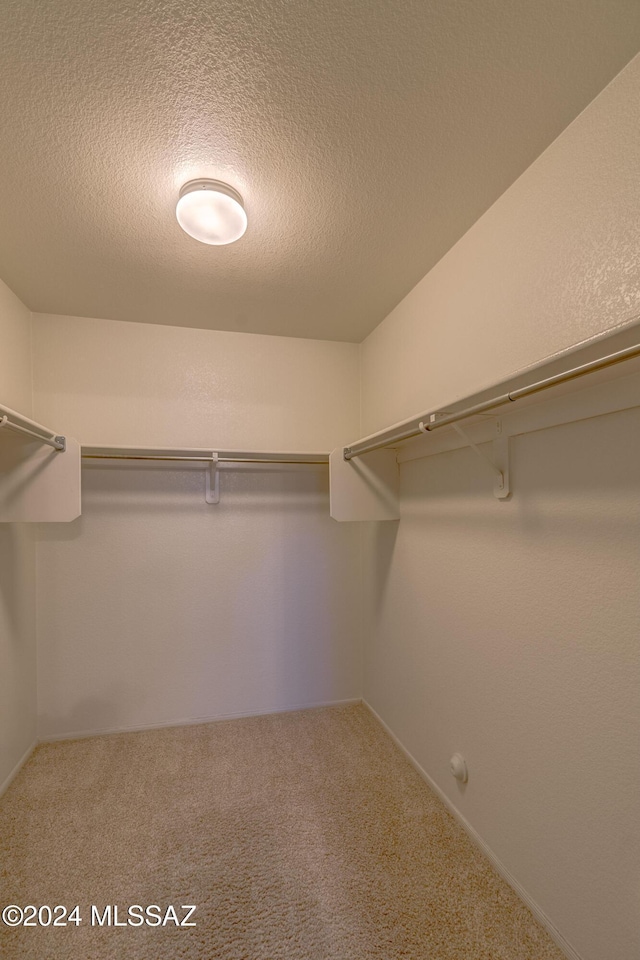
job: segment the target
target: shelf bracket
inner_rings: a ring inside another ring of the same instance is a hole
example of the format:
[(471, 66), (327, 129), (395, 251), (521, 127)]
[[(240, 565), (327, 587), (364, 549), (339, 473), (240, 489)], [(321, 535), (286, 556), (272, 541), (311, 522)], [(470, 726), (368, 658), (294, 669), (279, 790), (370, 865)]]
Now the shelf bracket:
[(494, 476), (494, 496), (498, 499), (506, 499), (510, 493), (509, 462), (509, 452), (508, 437), (502, 433), (502, 421), (498, 418), (495, 423), (496, 437), (492, 443), (492, 457), (486, 454), (477, 444), (473, 442), (458, 422), (451, 424), (456, 431), (469, 447), (487, 464)]
[[(492, 456), (490, 456), (471, 439), (459, 423), (455, 422), (450, 424), (464, 441), (488, 466), (494, 477), (494, 496), (498, 499), (506, 499), (510, 494), (509, 457), (509, 437), (503, 434), (501, 419), (495, 419), (495, 426), (496, 437), (492, 442)], [(419, 428), (424, 434), (428, 432), (426, 425), (421, 422)], [(436, 415), (432, 415), (432, 422), (436, 420)]]
[(218, 460), (218, 453), (213, 452), (211, 456), (211, 461), (206, 471), (206, 486), (205, 499), (208, 504), (218, 504), (220, 500)]

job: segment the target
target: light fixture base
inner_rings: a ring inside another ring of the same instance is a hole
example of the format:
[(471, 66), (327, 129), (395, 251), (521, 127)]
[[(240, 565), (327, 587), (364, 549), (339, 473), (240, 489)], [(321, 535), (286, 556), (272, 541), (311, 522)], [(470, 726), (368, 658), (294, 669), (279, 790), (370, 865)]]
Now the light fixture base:
[(239, 204), (244, 208), (244, 202), (240, 193), (229, 185), (221, 181), (205, 178), (190, 180), (181, 187), (179, 195), (179, 200), (185, 195), (196, 190), (211, 190), (228, 196)]

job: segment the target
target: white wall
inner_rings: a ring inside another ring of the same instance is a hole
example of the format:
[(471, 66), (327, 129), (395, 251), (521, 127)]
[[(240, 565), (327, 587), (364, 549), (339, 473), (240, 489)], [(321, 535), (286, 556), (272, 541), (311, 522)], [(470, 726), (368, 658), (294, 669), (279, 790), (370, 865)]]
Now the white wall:
[[(365, 696), (389, 727), (584, 960), (629, 960), (638, 954), (639, 818), (640, 775), (638, 770), (640, 506), (639, 412), (637, 408), (521, 436), (512, 441), (513, 499), (494, 501), (489, 476), (470, 450), (456, 450), (401, 466), (402, 520), (369, 529), (366, 562), (369, 618), (365, 632)], [(439, 263), (363, 344), (363, 420), (366, 433), (471, 394), (562, 350), (625, 324), (640, 311), (640, 189), (640, 59), (636, 59)], [(448, 772), (448, 759), (456, 749), (468, 758), (471, 779), (460, 789)]]
[(483, 216), (362, 344), (362, 432), (368, 433), (484, 389), (548, 357), (640, 316), (640, 191), (637, 184), (640, 153), (640, 54)]
[[(33, 527), (26, 524), (0, 524), (0, 790), (34, 742), (36, 735), (36, 678), (35, 605), (35, 552)], [(0, 280), (0, 402), (30, 417), (32, 408), (31, 360), (31, 315), (19, 299)], [(2, 444), (12, 442), (13, 437), (0, 437), (0, 469), (2, 469)]]
[[(83, 517), (69, 525), (42, 525), (38, 547), (39, 685), (40, 735), (48, 737), (283, 709), (357, 697), (361, 694), (360, 608), (358, 600), (359, 530), (329, 520), (327, 467), (223, 468), (220, 506), (205, 504), (203, 468), (99, 465), (83, 469)], [(84, 443), (205, 446), (326, 451), (358, 432), (359, 363), (356, 345), (95, 320), (34, 316), (35, 407), (37, 416)]]

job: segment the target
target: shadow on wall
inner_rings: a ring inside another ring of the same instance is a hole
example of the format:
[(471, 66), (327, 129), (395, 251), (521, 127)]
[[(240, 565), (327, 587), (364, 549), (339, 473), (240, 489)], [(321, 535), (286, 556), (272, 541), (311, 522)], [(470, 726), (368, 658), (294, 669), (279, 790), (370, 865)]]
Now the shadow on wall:
[(402, 465), (403, 518), (414, 523), (427, 522), (431, 530), (453, 526), (470, 534), (472, 526), (477, 532), (490, 534), (499, 525), (513, 525), (514, 535), (538, 533), (552, 521), (552, 534), (582, 538), (586, 524), (591, 528), (599, 527), (605, 537), (616, 527), (624, 534), (630, 521), (628, 502), (636, 500), (638, 460), (634, 447), (621, 446), (621, 437), (633, 436), (637, 430), (637, 411), (632, 409), (569, 424), (564, 424), (511, 438), (511, 466), (512, 494), (507, 500), (495, 501), (486, 473), (471, 450), (459, 449), (441, 453), (434, 457), (409, 461)]
[(19, 619), (19, 604), (15, 602), (18, 595), (18, 573), (20, 565), (18, 557), (19, 547), (17, 540), (17, 534), (16, 525), (2, 523), (0, 527), (0, 605), (12, 628), (11, 633), (18, 635)]
[[(204, 503), (206, 468), (203, 464), (146, 463), (133, 461), (129, 463), (105, 460), (83, 463), (83, 491), (88, 507), (99, 506), (101, 511), (120, 516), (128, 510), (138, 516), (173, 511), (200, 511)], [(270, 511), (277, 505), (278, 510), (298, 513), (306, 507), (315, 511), (317, 495), (328, 495), (328, 472), (325, 466), (274, 464), (223, 464), (219, 466), (221, 500), (218, 506), (208, 505), (205, 511), (214, 515), (226, 506), (240, 506), (243, 511)]]
[(77, 700), (68, 712), (58, 715), (43, 713), (39, 719), (39, 736), (43, 739), (72, 739), (128, 730), (132, 727), (127, 725), (123, 718), (122, 703), (126, 704), (132, 695), (127, 684), (118, 685), (111, 683), (107, 694), (102, 696), (86, 697)]
[(26, 619), (32, 615), (31, 603), (27, 604), (21, 600), (25, 587), (25, 581), (23, 573), (29, 563), (27, 552), (32, 544), (29, 534), (30, 528), (23, 524), (0, 523), (0, 611), (10, 628), (7, 634), (17, 639), (25, 635), (24, 631), (28, 624)]
[(370, 599), (377, 615), (383, 607), (395, 550), (400, 521), (382, 521), (372, 525), (370, 550), (373, 558), (372, 581), (373, 595)]
[(83, 518), (81, 516), (72, 521), (63, 523), (41, 523), (37, 524), (37, 541), (44, 541), (65, 542), (79, 539), (83, 531)]

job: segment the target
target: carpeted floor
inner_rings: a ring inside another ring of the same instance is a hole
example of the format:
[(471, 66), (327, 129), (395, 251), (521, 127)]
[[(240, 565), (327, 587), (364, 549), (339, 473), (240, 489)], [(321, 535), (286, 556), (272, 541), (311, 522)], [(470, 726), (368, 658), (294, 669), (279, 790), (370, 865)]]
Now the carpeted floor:
[[(562, 955), (363, 706), (350, 706), (41, 745), (0, 802), (0, 904), (79, 906), (80, 926), (9, 929), (0, 922), (0, 956), (5, 960), (286, 960), (559, 960)], [(101, 918), (107, 905), (118, 904), (121, 923), (130, 905), (175, 906), (178, 922), (184, 915), (180, 905), (196, 904), (195, 927), (176, 927), (172, 916), (164, 927), (91, 927), (91, 905), (97, 905)]]

